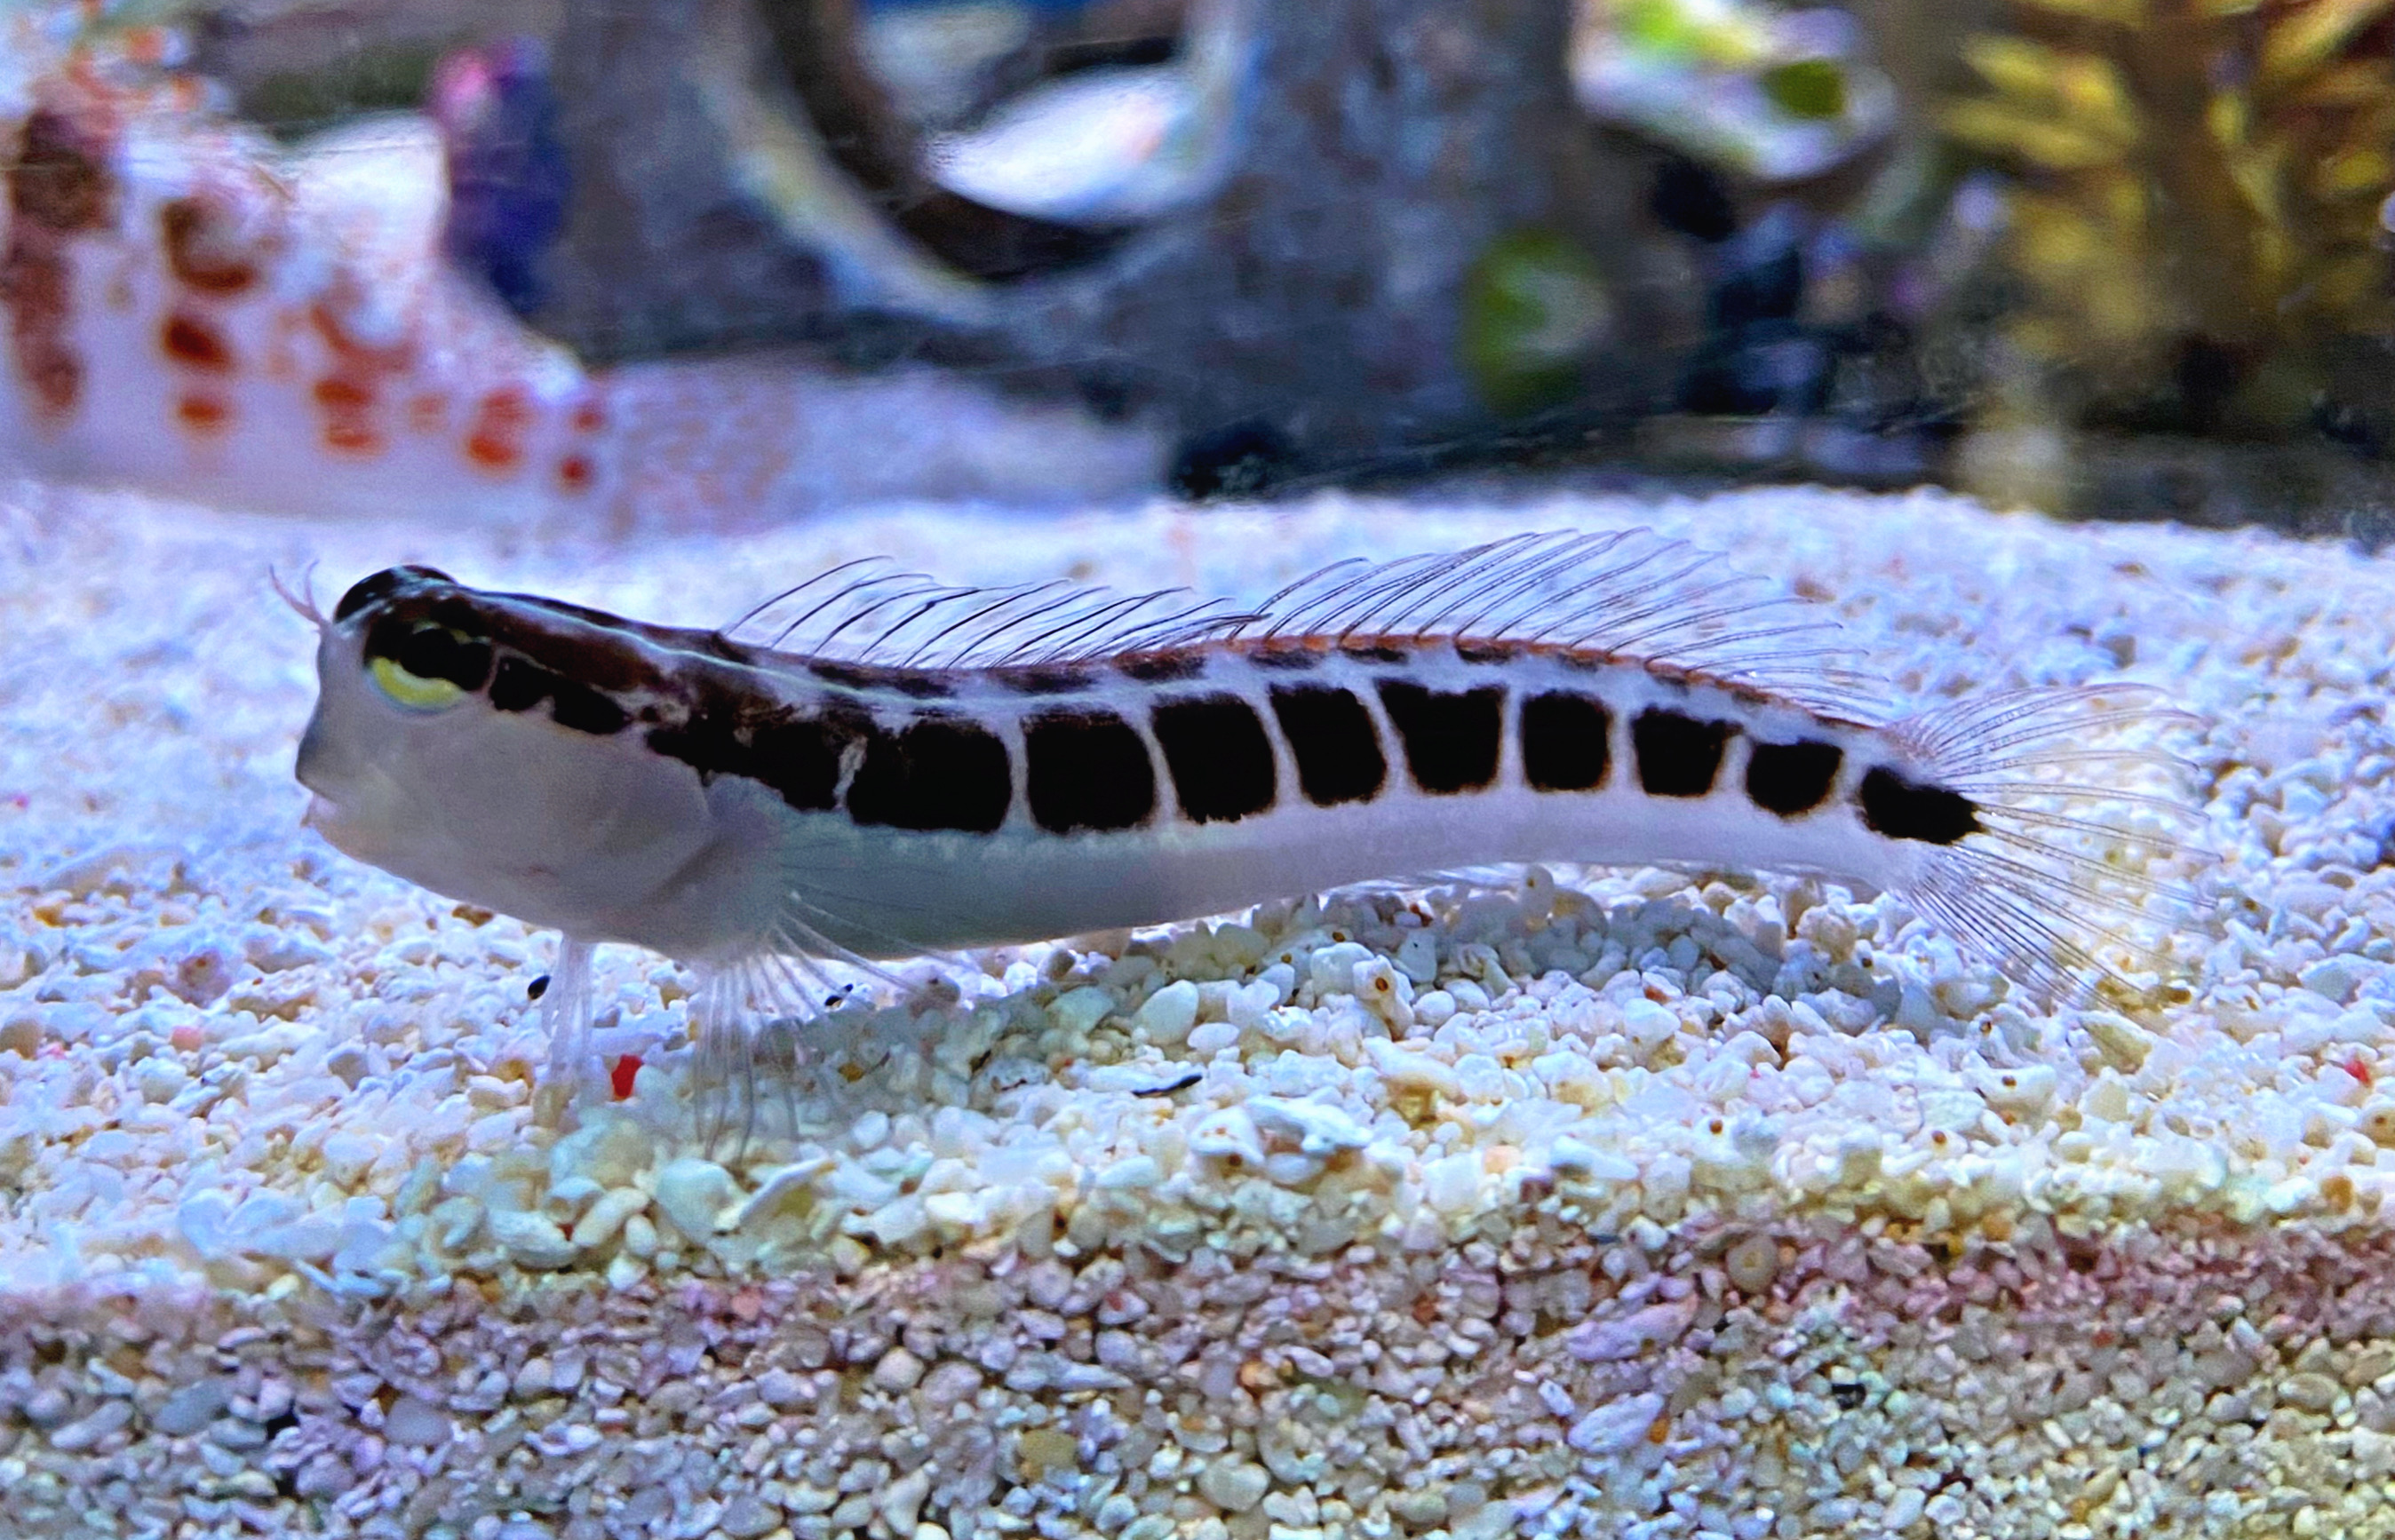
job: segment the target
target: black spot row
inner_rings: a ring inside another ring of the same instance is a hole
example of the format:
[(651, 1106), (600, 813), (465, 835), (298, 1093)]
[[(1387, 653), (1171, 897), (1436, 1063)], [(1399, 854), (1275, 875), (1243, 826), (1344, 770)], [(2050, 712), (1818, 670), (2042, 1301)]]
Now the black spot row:
[(1379, 793), (1386, 778), (1386, 763), (1370, 711), (1354, 692), (1334, 687), (1309, 686), (1274, 689), (1270, 693), (1271, 706), (1295, 759), (1301, 789), (1311, 803), (1326, 807), (1370, 799)]
[(1703, 797), (1712, 792), (1728, 741), (1738, 731), (1735, 722), (1697, 718), (1674, 712), (1650, 707), (1631, 720), (1632, 744), (1640, 786), (1649, 796), (1678, 798)]
[(705, 783), (721, 775), (744, 777), (761, 783), (799, 810), (831, 810), (836, 805), (843, 746), (871, 731), (870, 718), (860, 711), (835, 711), (806, 717), (784, 706), (760, 706), (730, 688), (701, 680), (697, 702), (680, 723), (652, 727), (645, 741), (653, 751), (693, 766)]
[(1220, 694), (1168, 701), (1158, 705), (1150, 718), (1184, 817), (1196, 823), (1231, 822), (1271, 809), (1277, 797), (1277, 772), (1272, 742), (1253, 707), (1235, 694)]
[(1875, 767), (1863, 776), (1859, 797), (1865, 826), (1887, 837), (1949, 846), (1982, 829), (1975, 805), (1965, 796), (1952, 790), (1914, 782), (1888, 767)]
[(1145, 740), (1120, 717), (1105, 712), (1052, 711), (1036, 716), (1025, 725), (1026, 794), (1031, 815), (1039, 827), (1052, 833), (1131, 828), (1146, 821), (1155, 810), (1157, 788)]
[[(830, 810), (845, 753), (858, 752), (846, 809), (858, 823), (912, 830), (992, 833), (1001, 825), (1012, 805), (1011, 756), (997, 733), (965, 719), (933, 715), (891, 731), (853, 708), (806, 717), (782, 707), (760, 713), (727, 693), (678, 726), (652, 728), (649, 744), (711, 775), (744, 774), (774, 789), (795, 809)], [(1158, 816), (1161, 787), (1145, 734), (1113, 711), (1057, 707), (1034, 714), (1025, 725), (1026, 809), (1037, 826), (1054, 834), (1118, 831), (1145, 825)], [(1149, 719), (1181, 816), (1196, 823), (1234, 822), (1269, 810), (1279, 796), (1276, 754), (1262, 711), (1234, 693), (1163, 700)], [(1505, 696), (1494, 686), (1445, 693), (1397, 679), (1381, 681), (1378, 692), (1413, 785), (1431, 795), (1456, 795), (1493, 785), (1502, 756)], [(1387, 783), (1391, 761), (1371, 712), (1356, 691), (1326, 685), (1288, 685), (1269, 691), (1270, 712), (1290, 746), (1300, 791), (1314, 806), (1335, 807), (1375, 797)], [(1611, 773), (1611, 712), (1597, 697), (1556, 690), (1525, 698), (1518, 726), (1525, 781), (1542, 793), (1601, 790)], [(1715, 790), (1737, 724), (1650, 706), (1629, 720), (1629, 749), (1638, 787), (1647, 796), (1694, 799)], [(1858, 796), (1866, 825), (1890, 837), (1949, 845), (1981, 827), (1967, 797), (1878, 767), (1862, 778)], [(1743, 790), (1753, 805), (1786, 819), (1805, 816), (1833, 800), (1844, 754), (1833, 743), (1756, 743), (1746, 761)], [(495, 704), (511, 688), (507, 659), (492, 687)]]
[(850, 815), (857, 823), (919, 831), (955, 830), (984, 834), (995, 832), (1003, 822), (1012, 800), (1010, 759), (1000, 738), (975, 724), (955, 718), (922, 718), (893, 731), (872, 728), (846, 798)]
[(1458, 692), (1436, 692), (1405, 680), (1383, 680), (1378, 688), (1383, 705), (1403, 744), (1411, 777), (1420, 790), (1436, 796), (1488, 788), (1495, 780), (1502, 745), (1503, 691), (1492, 686)]
[(1610, 713), (1601, 702), (1584, 695), (1557, 691), (1530, 696), (1522, 705), (1520, 731), (1526, 783), (1535, 790), (1576, 792), (1601, 789), (1608, 776)]
[(1750, 800), (1766, 811), (1791, 818), (1811, 811), (1828, 801), (1844, 756), (1838, 745), (1817, 741), (1802, 740), (1788, 744), (1755, 743), (1751, 753), (1745, 775), (1745, 788)]

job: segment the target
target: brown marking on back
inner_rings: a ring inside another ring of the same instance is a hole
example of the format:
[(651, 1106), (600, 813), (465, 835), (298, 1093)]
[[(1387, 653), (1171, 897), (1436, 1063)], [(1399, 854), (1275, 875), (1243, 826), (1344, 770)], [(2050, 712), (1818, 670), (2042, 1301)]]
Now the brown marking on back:
[(861, 664), (844, 660), (817, 658), (807, 660), (808, 672), (824, 682), (850, 690), (894, 691), (913, 698), (944, 698), (954, 694), (953, 686), (945, 675), (936, 671)]
[(502, 386), (488, 391), (479, 402), (464, 446), (469, 460), (480, 468), (498, 475), (519, 468), (524, 454), (524, 440), (533, 421), (533, 405), (522, 387)]
[(179, 310), (170, 314), (160, 329), (160, 343), (168, 359), (188, 368), (211, 373), (231, 373), (235, 366), (232, 348), (218, 330), (202, 318)]
[(322, 340), (340, 362), (345, 372), (368, 377), (405, 372), (414, 363), (415, 349), (408, 337), (384, 346), (372, 343), (353, 334), (335, 307), (335, 300), (342, 296), (337, 293), (311, 303), (308, 318)]
[(562, 489), (572, 494), (587, 492), (593, 482), (595, 474), (590, 462), (587, 456), (576, 454), (564, 455), (559, 462), (556, 468), (557, 481)]
[(430, 585), (455, 586), (455, 580), (439, 569), (413, 564), (383, 569), (353, 584), (337, 602), (331, 615), (335, 624), (341, 624), (370, 606), (380, 603), (407, 588)]
[(1862, 778), (1855, 796), (1867, 828), (1886, 837), (1945, 846), (1954, 845), (1970, 834), (1984, 832), (1978, 806), (1966, 796), (1929, 781), (1917, 781), (1890, 766), (1873, 766)]
[(1206, 654), (1202, 649), (1191, 647), (1128, 654), (1114, 661), (1116, 668), (1126, 677), (1143, 683), (1174, 682), (1194, 678), (1205, 671)]
[(53, 109), (33, 112), (20, 132), (7, 176), (11, 215), (7, 247), (0, 256), (0, 304), (8, 310), (15, 363), (40, 415), (58, 419), (71, 414), (81, 401), (87, 369), (69, 333), (73, 307), (73, 272), (66, 244), (75, 234), (107, 227), (114, 218), (115, 194), (104, 164), (105, 127)]
[(1280, 671), (1301, 671), (1315, 668), (1320, 664), (1330, 644), (1325, 639), (1305, 638), (1280, 638), (1251, 645), (1243, 650), (1251, 662), (1261, 667)]
[(228, 223), (200, 197), (188, 196), (167, 201), (158, 211), (159, 228), (169, 268), (178, 282), (198, 293), (222, 297), (246, 291), (258, 279), (254, 254), (241, 250)]
[(384, 436), (374, 419), (378, 398), (369, 382), (350, 375), (337, 374), (318, 380), (311, 392), (324, 416), (322, 437), (326, 446), (342, 453), (361, 454), (377, 454), (384, 446)]
[[(1403, 634), (1318, 635), (1230, 638), (1196, 644), (1188, 651), (1200, 658), (1215, 649), (1243, 657), (1263, 667), (1291, 670), (1310, 668), (1333, 648), (1348, 654), (1393, 655), (1407, 660), (1443, 648), (1451, 648), (1463, 662), (1480, 664), (1542, 658), (1580, 670), (1597, 671), (1615, 667), (1634, 668), (1671, 687), (1714, 689), (1748, 706), (1789, 706), (1791, 700), (1750, 681), (1729, 678), (1668, 661), (1545, 641), (1476, 638), (1461, 641), (1447, 636)], [(1804, 709), (1824, 721), (1864, 726), (1836, 714), (1804, 705)]]
[(179, 425), (196, 434), (205, 437), (217, 436), (230, 429), (232, 425), (233, 410), (230, 402), (214, 396), (192, 392), (179, 397), (175, 407), (175, 416)]
[(446, 396), (440, 391), (420, 391), (410, 398), (405, 408), (407, 425), (413, 431), (427, 434), (439, 432), (446, 424), (448, 406)]
[(1076, 693), (1094, 687), (1097, 678), (1092, 669), (1078, 665), (1040, 665), (1005, 667), (993, 670), (993, 676), (1001, 686), (1015, 693), (1037, 696)]
[(574, 432), (585, 434), (596, 432), (605, 425), (605, 413), (596, 401), (586, 398), (573, 406), (568, 424)]
[(72, 277), (69, 264), (40, 231), (20, 230), (12, 240), (5, 258), (0, 258), (0, 300), (10, 312), (16, 365), (42, 415), (61, 418), (73, 411), (81, 400), (86, 370), (84, 361), (68, 337), (67, 325), (72, 304)]
[(80, 118), (46, 108), (28, 116), (8, 172), (10, 205), (17, 218), (60, 236), (101, 229), (114, 218), (114, 190), (104, 165), (104, 138)]

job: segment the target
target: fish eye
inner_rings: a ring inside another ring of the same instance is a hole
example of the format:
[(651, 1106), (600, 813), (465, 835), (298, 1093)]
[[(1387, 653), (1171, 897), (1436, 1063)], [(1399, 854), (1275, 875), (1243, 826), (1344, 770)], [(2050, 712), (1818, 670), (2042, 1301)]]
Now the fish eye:
[(490, 643), (430, 621), (419, 621), (402, 636), (370, 635), (366, 650), (368, 674), (382, 693), (397, 704), (414, 711), (439, 711), (453, 705), (487, 681), (493, 665)]
[(465, 691), (451, 680), (417, 675), (390, 657), (376, 657), (369, 662), (369, 674), (380, 691), (396, 704), (417, 710), (438, 710), (453, 704), (464, 697)]

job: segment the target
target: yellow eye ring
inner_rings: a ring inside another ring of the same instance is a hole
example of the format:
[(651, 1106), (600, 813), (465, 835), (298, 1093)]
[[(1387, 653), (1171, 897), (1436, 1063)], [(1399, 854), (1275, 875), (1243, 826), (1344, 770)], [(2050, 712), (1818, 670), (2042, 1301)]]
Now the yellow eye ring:
[(379, 691), (394, 703), (413, 710), (428, 711), (443, 709), (457, 703), (466, 694), (460, 686), (447, 679), (415, 675), (388, 656), (376, 656), (369, 661), (369, 674)]

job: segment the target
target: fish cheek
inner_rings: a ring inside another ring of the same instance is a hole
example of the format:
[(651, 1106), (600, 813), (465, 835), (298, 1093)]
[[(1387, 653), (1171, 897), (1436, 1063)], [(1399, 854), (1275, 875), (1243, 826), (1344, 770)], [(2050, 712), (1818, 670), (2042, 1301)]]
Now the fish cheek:
[(485, 741), (479, 752), (458, 757), (444, 790), (445, 815), (456, 831), (510, 852), (518, 868), (555, 884), (554, 902), (610, 907), (636, 903), (668, 879), (708, 841), (712, 822), (704, 788), (690, 768), (646, 751), (636, 732), (601, 736), (560, 727), (536, 713), (515, 715), (489, 712), (476, 728)]
[(299, 743), (294, 765), (295, 777), (302, 786), (320, 795), (330, 795), (332, 788), (328, 768), (328, 731), (322, 702), (311, 713)]

